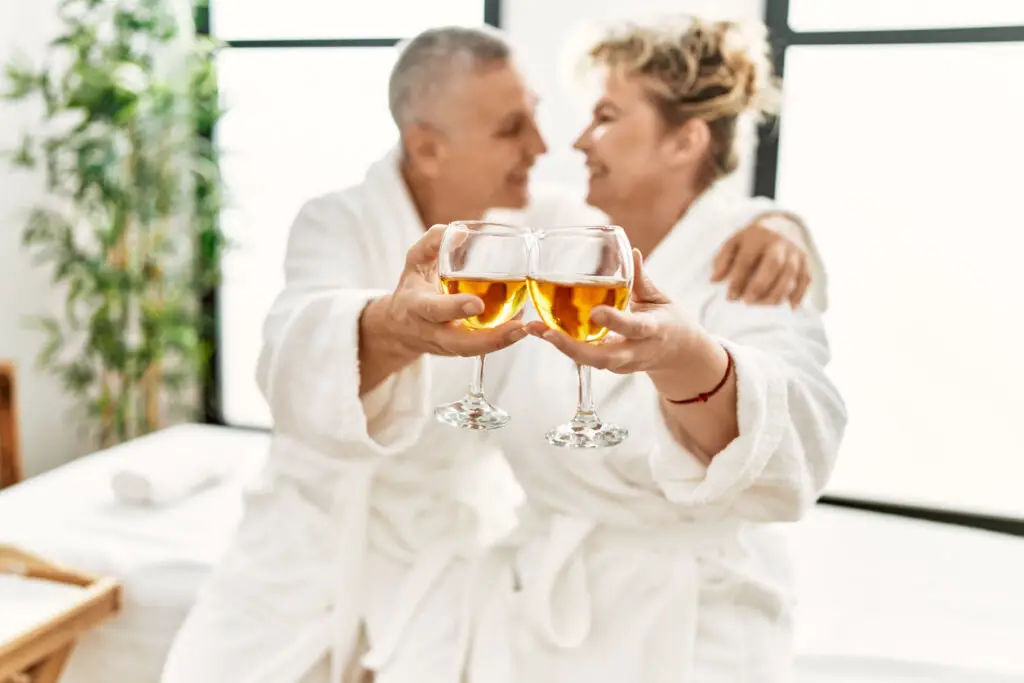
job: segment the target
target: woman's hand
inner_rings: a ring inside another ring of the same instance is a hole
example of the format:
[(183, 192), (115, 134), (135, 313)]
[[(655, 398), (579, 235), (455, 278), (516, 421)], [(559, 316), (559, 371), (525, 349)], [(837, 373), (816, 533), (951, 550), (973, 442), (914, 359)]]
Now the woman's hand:
[[(559, 331), (547, 328), (543, 322), (530, 322), (529, 331), (547, 341), (579, 364), (620, 373), (646, 372), (661, 396), (662, 416), (676, 441), (706, 462), (733, 440), (739, 434), (736, 407), (736, 372), (729, 372), (729, 356), (723, 347), (683, 313), (657, 289), (645, 273), (639, 251), (634, 250), (635, 275), (630, 311), (625, 312), (604, 306), (595, 308), (591, 316), (592, 321), (609, 328), (612, 333), (599, 343), (580, 342)], [(720, 390), (704, 400), (683, 405), (673, 403), (708, 393), (716, 387)]]
[[(639, 250), (633, 249), (634, 274), (633, 294), (629, 311), (617, 310), (609, 306), (597, 306), (591, 314), (592, 321), (611, 331), (600, 343), (580, 342), (559, 331), (550, 329), (540, 321), (530, 323), (527, 327), (530, 333), (540, 337), (580, 364), (620, 374), (647, 372), (656, 385), (663, 385), (671, 397), (682, 398), (678, 394), (685, 390), (685, 385), (697, 384), (707, 374), (697, 368), (710, 364), (724, 372), (728, 359), (724, 350), (662, 293), (654, 285), (647, 276)], [(700, 386), (694, 393), (707, 390), (709, 386)]]
[(648, 372), (655, 378), (666, 372), (674, 374), (692, 364), (694, 351), (701, 347), (707, 336), (700, 326), (689, 319), (657, 288), (646, 274), (639, 251), (634, 249), (634, 283), (629, 311), (620, 311), (608, 306), (596, 306), (591, 315), (592, 321), (609, 329), (610, 333), (600, 343), (579, 342), (560, 331), (548, 328), (543, 322), (535, 321), (527, 325), (530, 333), (540, 337), (580, 364), (621, 374)]

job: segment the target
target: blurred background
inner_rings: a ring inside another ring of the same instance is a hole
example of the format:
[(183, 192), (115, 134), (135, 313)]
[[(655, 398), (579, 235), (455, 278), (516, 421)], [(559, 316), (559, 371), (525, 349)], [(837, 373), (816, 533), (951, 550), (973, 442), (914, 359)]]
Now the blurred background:
[[(263, 316), (282, 282), (281, 266), (288, 227), (304, 199), (360, 181), (367, 166), (397, 141), (387, 109), (386, 86), (398, 42), (432, 25), (489, 23), (506, 31), (540, 99), (539, 122), (551, 150), (534, 171), (534, 184), (582, 189), (585, 169), (569, 144), (587, 122), (588, 106), (567, 75), (574, 47), (596, 21), (674, 12), (766, 21), (785, 88), (780, 122), (746, 135), (742, 168), (732, 180), (745, 192), (771, 196), (806, 220), (829, 272), (827, 325), (833, 350), (832, 375), (846, 397), (851, 422), (826, 501), (1024, 536), (1024, 283), (1024, 0), (512, 0), (220, 0), (135, 3), (144, 9), (119, 16), (113, 2), (0, 1), (0, 57), (8, 67), (0, 88), (7, 96), (0, 109), (0, 284), (0, 355), (17, 369), (16, 426), (23, 476), (32, 478), (108, 446), (184, 421), (264, 431), (270, 416), (253, 380)], [(997, 630), (1009, 642), (1024, 642), (1021, 620)], [(97, 40), (122, 41), (123, 52), (90, 53)], [(94, 112), (105, 123), (82, 127), (78, 109)], [(96, 231), (82, 237), (77, 210)], [(181, 239), (192, 245), (183, 263)]]

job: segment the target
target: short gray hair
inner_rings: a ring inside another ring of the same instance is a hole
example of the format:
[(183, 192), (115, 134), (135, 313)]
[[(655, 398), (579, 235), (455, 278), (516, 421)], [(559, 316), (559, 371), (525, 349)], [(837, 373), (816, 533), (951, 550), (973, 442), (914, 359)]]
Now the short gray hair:
[(392, 70), (389, 82), (389, 106), (391, 114), (399, 130), (423, 117), (425, 109), (436, 94), (450, 86), (455, 77), (508, 60), (511, 56), (511, 48), (500, 32), (489, 27), (476, 28), (449, 26), (426, 30), (401, 46), (401, 52)]

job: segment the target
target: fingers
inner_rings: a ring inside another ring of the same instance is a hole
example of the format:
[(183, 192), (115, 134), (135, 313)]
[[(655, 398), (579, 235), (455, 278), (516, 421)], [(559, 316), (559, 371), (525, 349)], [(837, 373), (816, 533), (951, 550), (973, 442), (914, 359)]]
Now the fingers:
[(718, 282), (724, 280), (729, 274), (733, 266), (738, 253), (740, 244), (739, 235), (735, 235), (724, 243), (716, 255), (714, 260), (712, 278), (712, 282)]
[(591, 321), (605, 327), (624, 338), (640, 340), (653, 336), (657, 331), (657, 325), (648, 313), (628, 313), (606, 306), (597, 306), (591, 314)]
[(747, 286), (744, 299), (748, 303), (761, 303), (765, 301), (769, 293), (773, 290), (780, 280), (794, 278), (799, 264), (799, 255), (788, 252), (781, 244), (776, 244), (765, 251), (758, 264), (756, 269)]
[(748, 284), (758, 265), (762, 252), (756, 245), (746, 242), (740, 246), (729, 275), (728, 299), (733, 300), (739, 300), (743, 298), (746, 292)]
[(447, 355), (470, 357), (483, 355), (499, 351), (525, 338), (528, 334), (526, 326), (521, 321), (510, 321), (493, 329), (479, 330), (468, 330), (452, 326), (440, 328), (436, 331), (435, 343)]
[(407, 251), (406, 269), (428, 265), (436, 261), (447, 226), (443, 224), (438, 224), (433, 226)]
[(643, 257), (638, 249), (633, 249), (634, 269), (634, 280), (632, 292), (632, 299), (637, 302), (658, 304), (663, 303), (669, 303), (668, 298), (660, 292), (651, 280), (647, 275), (643, 262)]
[(755, 304), (773, 306), (779, 305), (786, 300), (795, 286), (797, 279), (796, 273), (787, 270), (779, 277), (771, 289), (765, 296), (754, 302)]
[(605, 369), (613, 371), (625, 371), (632, 366), (634, 359), (631, 343), (627, 341), (616, 343), (588, 343), (575, 340), (560, 331), (545, 328), (539, 336), (577, 363), (598, 369)]
[(451, 322), (482, 313), (484, 309), (484, 304), (478, 297), (466, 294), (459, 294), (447, 295), (439, 293), (425, 293), (419, 295), (409, 306), (409, 310), (416, 316), (429, 323), (441, 324)]
[(798, 307), (803, 300), (809, 288), (811, 281), (809, 270), (805, 262), (805, 266), (798, 276), (796, 284), (789, 298), (790, 305), (794, 308)]

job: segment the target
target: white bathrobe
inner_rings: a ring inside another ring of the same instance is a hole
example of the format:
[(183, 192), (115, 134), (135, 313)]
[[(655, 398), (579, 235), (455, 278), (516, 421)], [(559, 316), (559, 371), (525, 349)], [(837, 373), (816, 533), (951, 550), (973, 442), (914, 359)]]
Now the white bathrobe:
[[(487, 572), (471, 571), (487, 544), (511, 526), (513, 508), (521, 492), (493, 444), (496, 436), (460, 431), (432, 421), (432, 406), (461, 397), (469, 381), (470, 360), (424, 357), (363, 399), (358, 397), (357, 332), (359, 314), (368, 301), (394, 288), (409, 248), (424, 231), (397, 168), (397, 154), (393, 152), (369, 169), (363, 184), (310, 201), (294, 221), (286, 259), (286, 286), (268, 316), (257, 377), (273, 413), (275, 429), (267, 472), (248, 497), (246, 515), (232, 547), (203, 590), (197, 604), (176, 638), (163, 677), (164, 683), (334, 683), (359, 677), (359, 661), (377, 672), (377, 683), (459, 683), (472, 639), (480, 656), (482, 639), (470, 637), (482, 612), (478, 589), (505, 576), (488, 553)], [(512, 217), (532, 225), (579, 224), (595, 217), (582, 203), (548, 197)], [(540, 387), (530, 364), (510, 367), (516, 355), (505, 351), (488, 357), (486, 388), (495, 395), (503, 384), (527, 392)], [(572, 407), (558, 402), (548, 415), (517, 405), (505, 434), (536, 432)], [(770, 207), (769, 202), (745, 205), (742, 223)], [(554, 383), (559, 393), (572, 392), (571, 383)], [(531, 454), (546, 452), (539, 440), (533, 440)], [(566, 501), (576, 495), (570, 482)]]
[[(464, 606), (456, 604), (466, 563), (489, 538), (507, 530), (519, 492), (506, 465), (480, 434), (456, 430), (432, 421), (433, 405), (460, 397), (469, 385), (470, 369), (465, 360), (424, 357), (361, 400), (358, 393), (358, 317), (368, 301), (395, 288), (409, 248), (424, 232), (397, 167), (397, 155), (393, 152), (370, 168), (362, 184), (309, 201), (292, 225), (285, 264), (286, 284), (267, 317), (257, 377), (276, 424), (267, 471), (248, 497), (246, 514), (233, 544), (207, 584), (173, 644), (162, 680), (167, 683), (251, 683), (336, 682), (359, 679), (357, 659), (382, 670), (378, 682), (456, 681), (465, 637)], [(402, 657), (392, 658), (401, 643)]]
[(493, 398), (515, 418), (514, 424), (496, 434), (526, 496), (518, 529), (481, 562), (473, 584), (476, 606), (470, 683), (772, 683), (790, 680), (791, 587), (785, 547), (766, 522), (796, 520), (816, 500), (829, 478), (846, 420), (843, 402), (823, 372), (830, 355), (819, 316), (807, 308), (753, 307), (726, 301), (726, 286), (710, 284), (713, 257), (722, 241), (746, 224), (750, 212), (714, 189), (699, 199), (645, 262), (653, 283), (726, 345), (734, 357), (737, 380), (739, 436), (711, 460), (678, 444), (664, 424), (657, 393), (645, 373), (626, 376), (594, 371), (593, 394), (601, 417), (630, 429), (629, 440), (617, 447), (596, 451), (572, 451), (546, 445), (544, 431), (572, 417), (577, 384), (573, 363), (545, 342), (531, 338), (504, 353), (514, 354), (515, 372)]

